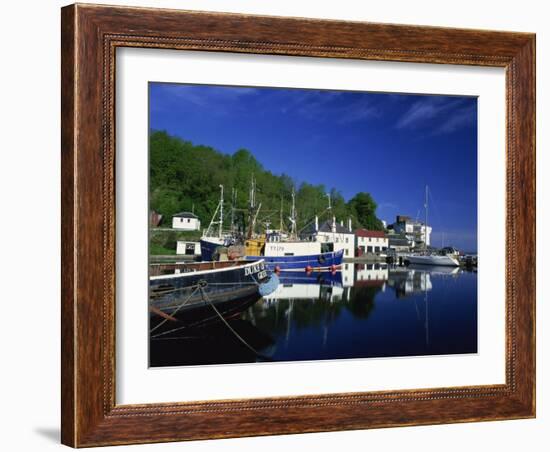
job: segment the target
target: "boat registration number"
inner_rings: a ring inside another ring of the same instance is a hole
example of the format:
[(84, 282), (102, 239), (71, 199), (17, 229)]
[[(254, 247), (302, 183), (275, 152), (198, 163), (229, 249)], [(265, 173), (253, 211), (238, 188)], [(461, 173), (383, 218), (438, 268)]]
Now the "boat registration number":
[(266, 278), (267, 278), (267, 273), (264, 269), (263, 271), (260, 271), (257, 276), (258, 276), (258, 279), (262, 280)]
[(264, 262), (247, 267), (245, 267), (245, 276), (254, 275), (252, 274), (260, 273), (258, 276), (261, 278), (266, 276), (265, 267)]

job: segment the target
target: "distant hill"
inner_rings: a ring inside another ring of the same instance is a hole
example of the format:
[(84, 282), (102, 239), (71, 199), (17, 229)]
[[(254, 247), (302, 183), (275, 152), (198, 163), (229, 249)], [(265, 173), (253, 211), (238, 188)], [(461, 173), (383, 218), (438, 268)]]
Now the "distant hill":
[[(251, 177), (256, 179), (257, 191), (256, 198), (257, 204), (262, 203), (258, 224), (270, 221), (272, 227), (279, 228), (280, 218), (281, 198), (283, 203), (284, 221), (288, 224), (292, 189), (295, 183), (287, 174), (275, 175), (263, 167), (249, 150), (239, 149), (233, 155), (225, 154), (205, 145), (197, 145), (170, 135), (163, 131), (153, 131), (150, 136), (150, 208), (162, 214), (163, 220), (162, 226), (170, 227), (172, 214), (183, 211), (193, 211), (201, 219), (203, 229), (207, 227), (219, 200), (220, 184), (224, 185), (228, 225), (232, 189), (236, 189), (236, 209), (243, 209), (236, 216), (236, 221), (244, 230), (245, 212), (247, 208)], [(352, 217), (354, 227), (383, 230), (382, 224), (376, 216), (376, 203), (368, 193), (363, 192), (356, 194), (347, 204), (338, 189), (303, 182), (295, 188), (299, 230), (312, 221), (315, 215), (325, 211), (327, 207), (327, 192), (331, 193), (332, 211), (339, 221)]]

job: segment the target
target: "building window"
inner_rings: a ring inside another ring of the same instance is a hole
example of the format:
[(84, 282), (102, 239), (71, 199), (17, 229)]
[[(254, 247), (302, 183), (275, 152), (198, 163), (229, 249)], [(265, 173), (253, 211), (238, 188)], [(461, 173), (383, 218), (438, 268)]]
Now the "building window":
[(345, 239), (346, 244), (347, 242), (348, 244), (348, 240), (349, 240), (347, 236)]
[(347, 249), (345, 249), (345, 255), (347, 256), (349, 253), (348, 254), (349, 250)]

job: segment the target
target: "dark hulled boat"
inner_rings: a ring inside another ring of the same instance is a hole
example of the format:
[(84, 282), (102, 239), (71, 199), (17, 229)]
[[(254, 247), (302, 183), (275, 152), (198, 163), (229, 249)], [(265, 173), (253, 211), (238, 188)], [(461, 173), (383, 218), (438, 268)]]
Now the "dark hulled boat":
[(184, 264), (162, 264), (151, 267), (149, 296), (150, 316), (150, 330), (152, 335), (176, 328), (205, 325), (240, 313), (264, 296), (274, 291), (278, 284), (278, 277), (267, 270), (264, 262), (260, 260), (255, 262), (234, 261), (218, 262), (204, 262)]

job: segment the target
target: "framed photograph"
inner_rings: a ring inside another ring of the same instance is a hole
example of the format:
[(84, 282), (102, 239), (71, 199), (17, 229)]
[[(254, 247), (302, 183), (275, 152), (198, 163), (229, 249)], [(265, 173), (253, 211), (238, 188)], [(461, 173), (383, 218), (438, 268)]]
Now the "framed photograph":
[(75, 4), (62, 9), (62, 443), (77, 447), (523, 418), (535, 417), (535, 38), (533, 34)]

